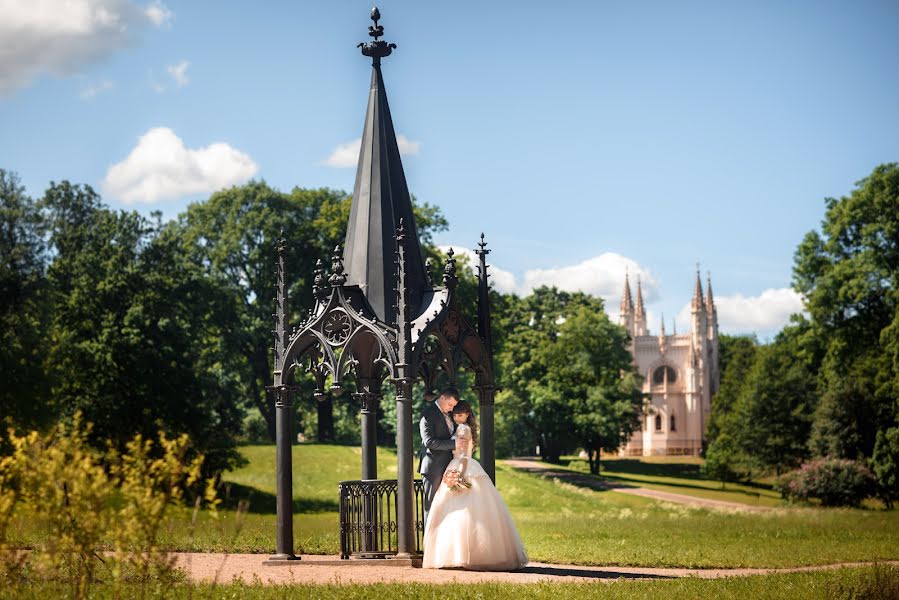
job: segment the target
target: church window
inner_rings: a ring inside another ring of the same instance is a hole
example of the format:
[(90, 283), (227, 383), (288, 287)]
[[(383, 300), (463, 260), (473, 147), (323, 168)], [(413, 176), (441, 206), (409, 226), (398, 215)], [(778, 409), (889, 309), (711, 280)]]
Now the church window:
[(670, 417), (670, 431), (676, 431), (676, 422), (675, 415), (672, 414)]
[(677, 379), (677, 372), (670, 366), (664, 365), (655, 369), (652, 376), (652, 381), (654, 385), (662, 385), (667, 377), (668, 384), (673, 384)]
[(661, 415), (656, 415), (655, 418), (655, 430), (657, 431), (661, 431), (662, 429), (662, 420)]

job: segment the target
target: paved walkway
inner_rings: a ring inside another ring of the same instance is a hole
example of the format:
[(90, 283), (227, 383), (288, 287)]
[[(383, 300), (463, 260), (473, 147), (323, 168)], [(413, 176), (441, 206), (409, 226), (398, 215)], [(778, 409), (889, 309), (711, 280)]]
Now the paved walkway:
[[(389, 560), (371, 561), (352, 560), (342, 561), (336, 556), (304, 555), (301, 560), (282, 566), (264, 566), (267, 555), (251, 554), (234, 554), (178, 553), (177, 562), (193, 581), (227, 583), (237, 579), (248, 583), (279, 584), (360, 584), (385, 583), (475, 583), (490, 582), (518, 584), (544, 582), (612, 582), (623, 579), (632, 580), (668, 579), (684, 577), (716, 578), (778, 573), (823, 570), (849, 566), (864, 566), (873, 563), (853, 563), (784, 569), (700, 569), (580, 566), (547, 564), (533, 562), (523, 569), (515, 572), (484, 572), (424, 569), (407, 566), (391, 566)], [(899, 564), (895, 562), (879, 564)]]
[(772, 510), (772, 507), (749, 505), (741, 503), (702, 498), (675, 493), (648, 489), (629, 484), (599, 480), (592, 476), (559, 468), (538, 459), (519, 458), (503, 460), (503, 463), (517, 469), (541, 475), (542, 477), (555, 478), (567, 483), (596, 490), (608, 490), (632, 495), (641, 496), (663, 501), (719, 510), (761, 512)]

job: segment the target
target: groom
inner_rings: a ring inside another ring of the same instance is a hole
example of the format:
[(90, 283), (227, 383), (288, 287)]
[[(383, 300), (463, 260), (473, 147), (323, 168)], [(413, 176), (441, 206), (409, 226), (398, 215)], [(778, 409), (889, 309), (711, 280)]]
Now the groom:
[(424, 522), (427, 523), (428, 512), (445, 470), (452, 458), (457, 442), (451, 438), (455, 430), (455, 424), (452, 417), (452, 409), (460, 400), (458, 390), (452, 386), (443, 390), (437, 399), (423, 410), (420, 422), (420, 430), (422, 442), (419, 470), (423, 480), (424, 504)]

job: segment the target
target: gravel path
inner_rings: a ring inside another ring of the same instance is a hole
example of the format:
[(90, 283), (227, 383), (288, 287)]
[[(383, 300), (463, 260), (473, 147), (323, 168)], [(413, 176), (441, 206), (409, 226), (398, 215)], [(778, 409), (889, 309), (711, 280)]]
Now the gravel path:
[[(390, 560), (354, 560), (340, 561), (338, 556), (305, 555), (298, 561), (282, 566), (264, 566), (267, 555), (251, 554), (234, 554), (178, 553), (178, 565), (195, 581), (227, 583), (237, 579), (247, 583), (278, 584), (353, 584), (388, 583), (472, 583), (491, 582), (520, 584), (543, 582), (614, 582), (622, 579), (633, 580), (665, 579), (685, 577), (714, 578), (832, 569), (847, 566), (863, 566), (872, 563), (853, 563), (784, 569), (702, 569), (615, 567), (598, 567), (546, 564), (533, 562), (523, 569), (515, 572), (484, 572), (424, 569), (407, 566), (390, 566)], [(899, 564), (895, 562), (882, 564)]]
[(774, 510), (770, 507), (749, 505), (741, 503), (701, 498), (676, 493), (654, 490), (621, 483), (600, 480), (588, 475), (557, 468), (538, 459), (521, 458), (504, 460), (503, 463), (517, 469), (541, 475), (542, 477), (555, 478), (567, 483), (596, 490), (608, 490), (632, 495), (641, 496), (663, 501), (719, 510), (761, 512)]

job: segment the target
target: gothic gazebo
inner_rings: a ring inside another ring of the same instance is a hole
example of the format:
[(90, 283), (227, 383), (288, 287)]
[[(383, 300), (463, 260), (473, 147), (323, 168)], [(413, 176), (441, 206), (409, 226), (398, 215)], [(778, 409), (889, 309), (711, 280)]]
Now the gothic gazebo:
[[(495, 481), (493, 404), (495, 390), (492, 364), (486, 247), (482, 234), (479, 250), (477, 329), (461, 314), (456, 295), (456, 262), (450, 248), (439, 281), (434, 281), (424, 260), (381, 73), (381, 61), (397, 47), (384, 41), (378, 8), (372, 9), (368, 33), (374, 40), (359, 44), (363, 55), (372, 58), (372, 76), (345, 248), (336, 248), (327, 275), (319, 260), (313, 283), (314, 307), (304, 321), (291, 328), (287, 303), (286, 240), (278, 240), (277, 285), (273, 391), (276, 395), (277, 491), (277, 528), (275, 561), (295, 560), (293, 540), (291, 431), (293, 383), (298, 371), (311, 373), (316, 383), (316, 398), (324, 398), (328, 379), (332, 390), (341, 391), (348, 379), (355, 384), (354, 396), (361, 405), (362, 480), (377, 480), (376, 441), (377, 410), (387, 380), (394, 386), (396, 399), (397, 481), (389, 510), (395, 515), (395, 557), (411, 559), (416, 553), (416, 530), (422, 528), (414, 490), (414, 466), (412, 393), (414, 382), (422, 383), (426, 393), (433, 393), (439, 376), (454, 384), (460, 367), (474, 372), (481, 424), (481, 463)], [(375, 510), (375, 498), (363, 498), (362, 509)]]

